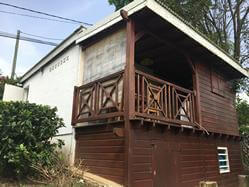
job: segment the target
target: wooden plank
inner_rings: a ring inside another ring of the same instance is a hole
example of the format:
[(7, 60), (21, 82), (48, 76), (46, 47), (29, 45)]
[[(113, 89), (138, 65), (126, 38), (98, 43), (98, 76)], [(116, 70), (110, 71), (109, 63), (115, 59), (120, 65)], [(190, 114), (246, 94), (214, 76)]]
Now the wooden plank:
[(97, 166), (102, 167), (117, 168), (124, 168), (125, 163), (123, 162), (125, 161), (110, 160), (94, 159), (85, 159), (84, 161), (84, 165), (85, 164), (88, 166)]
[(122, 112), (114, 112), (112, 113), (100, 114), (97, 116), (85, 118), (79, 119), (76, 120), (76, 123), (80, 123), (84, 122), (95, 121), (104, 119), (117, 117), (122, 116), (125, 114)]
[(85, 146), (83, 147), (88, 146), (119, 146), (124, 145), (124, 140), (122, 139), (105, 139), (107, 140), (102, 141), (104, 140), (93, 140), (79, 141), (79, 149), (81, 146)]
[(191, 75), (193, 76), (193, 83), (194, 89), (196, 92), (196, 119), (200, 126), (201, 125), (202, 127), (202, 119), (201, 108), (200, 93), (200, 85), (199, 76), (198, 67), (198, 63), (196, 63), (195, 66), (195, 74)]

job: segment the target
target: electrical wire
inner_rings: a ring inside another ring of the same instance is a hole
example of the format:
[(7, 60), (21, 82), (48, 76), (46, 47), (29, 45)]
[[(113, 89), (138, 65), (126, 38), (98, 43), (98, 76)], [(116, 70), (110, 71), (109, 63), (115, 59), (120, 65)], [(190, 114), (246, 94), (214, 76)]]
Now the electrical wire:
[(52, 17), (61, 19), (77, 23), (83, 24), (89, 26), (93, 25), (92, 24), (84, 22), (79, 21), (74, 19), (67, 18), (60, 16), (55, 15), (43, 12), (31, 9), (30, 9), (23, 7), (18, 6), (6, 3), (0, 2), (0, 5), (8, 6), (14, 8), (23, 10), (31, 12), (40, 14)]
[(78, 24), (78, 23), (66, 21), (54, 19), (42, 17), (25, 14), (17, 13), (16, 12), (4, 11), (0, 10), (1, 13), (9, 14), (14, 15), (22, 16), (27, 17), (39, 19), (46, 20), (59, 22), (73, 24)]
[(53, 40), (59, 40), (60, 41), (64, 39), (60, 39), (45, 37), (41, 36), (27, 33), (20, 31), (21, 33), (27, 35), (40, 38), (44, 39)]
[[(41, 40), (40, 40), (33, 38), (20, 36), (20, 38), (18, 39), (30, 42), (43, 44), (47, 45), (55, 46), (59, 45), (57, 43)], [(15, 39), (17, 38), (17, 35), (15, 34), (13, 34), (5, 32), (0, 31), (0, 37), (5, 37)]]

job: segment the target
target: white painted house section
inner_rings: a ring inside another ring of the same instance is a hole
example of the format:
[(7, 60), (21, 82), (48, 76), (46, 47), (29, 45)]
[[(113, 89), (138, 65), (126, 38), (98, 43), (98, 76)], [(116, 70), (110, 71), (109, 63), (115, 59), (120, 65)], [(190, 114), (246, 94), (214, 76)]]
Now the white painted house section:
[(74, 86), (78, 85), (78, 81), (80, 62), (80, 56), (81, 50), (80, 46), (76, 45), (78, 46), (74, 46), (61, 53), (53, 60), (47, 65), (34, 74), (28, 80), (24, 82), (23, 88), (29, 87), (28, 101), (31, 103), (35, 103), (44, 105), (48, 105), (52, 107), (57, 107), (58, 111), (58, 115), (64, 119), (65, 127), (59, 129), (58, 138), (59, 138), (65, 141), (65, 145), (64, 149), (69, 153), (73, 154), (74, 150), (74, 142), (73, 129), (71, 125), (72, 105)]
[(3, 101), (23, 101), (25, 95), (24, 94), (24, 89), (20, 87), (12, 85), (6, 84), (5, 85), (3, 99)]

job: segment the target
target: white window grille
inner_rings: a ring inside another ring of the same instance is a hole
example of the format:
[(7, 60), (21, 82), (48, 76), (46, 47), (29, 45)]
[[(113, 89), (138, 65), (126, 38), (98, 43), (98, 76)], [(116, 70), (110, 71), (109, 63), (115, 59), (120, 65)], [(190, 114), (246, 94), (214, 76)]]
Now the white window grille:
[(228, 151), (227, 147), (219, 147), (217, 148), (218, 154), (219, 169), (220, 173), (225, 173), (230, 172), (229, 159), (228, 155)]

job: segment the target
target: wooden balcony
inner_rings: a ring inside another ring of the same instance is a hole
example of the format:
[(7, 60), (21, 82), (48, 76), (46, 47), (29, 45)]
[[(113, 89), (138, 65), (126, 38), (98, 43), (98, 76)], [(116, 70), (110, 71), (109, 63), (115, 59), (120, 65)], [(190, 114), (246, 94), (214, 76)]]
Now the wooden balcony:
[[(135, 71), (135, 116), (138, 118), (160, 122), (172, 123), (182, 125), (194, 125), (196, 120), (196, 105), (194, 92), (155, 77), (140, 71)], [(124, 115), (124, 102), (129, 102), (124, 100), (124, 73), (123, 71), (104, 78), (79, 87), (75, 87), (74, 95), (74, 99), (72, 120), (72, 124), (84, 122), (104, 120), (122, 120)]]

